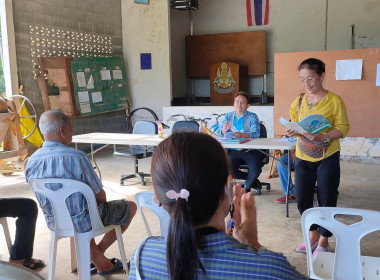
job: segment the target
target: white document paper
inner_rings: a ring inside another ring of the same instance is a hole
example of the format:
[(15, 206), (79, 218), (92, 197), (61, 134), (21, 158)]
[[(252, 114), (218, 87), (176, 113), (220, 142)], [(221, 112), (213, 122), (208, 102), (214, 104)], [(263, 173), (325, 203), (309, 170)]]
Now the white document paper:
[(101, 101), (103, 101), (101, 92), (92, 92), (92, 99), (93, 103), (103, 102)]
[(76, 73), (78, 82), (78, 87), (86, 87), (85, 77), (84, 72), (78, 72)]
[(100, 70), (101, 78), (101, 80), (111, 80), (111, 77), (110, 70)]
[(89, 102), (89, 96), (88, 91), (80, 91), (82, 92), (78, 92), (78, 98), (80, 103), (87, 102)]
[(361, 80), (362, 74), (362, 69), (363, 59), (354, 59), (350, 60), (337, 60), (336, 63), (336, 80)]
[(377, 68), (376, 79), (376, 86), (380, 86), (380, 64), (377, 64)]
[(80, 107), (81, 113), (87, 113), (91, 112), (91, 110), (90, 103), (86, 102), (84, 103), (80, 103)]
[(296, 131), (301, 134), (304, 134), (302, 133), (306, 132), (299, 124), (298, 122), (290, 122), (284, 119), (285, 118), (280, 118), (279, 120), (281, 124), (290, 130), (292, 130)]
[(91, 75), (87, 84), (87, 89), (93, 89), (94, 87), (94, 80), (92, 75)]
[(115, 80), (122, 79), (122, 74), (121, 70), (112, 70), (113, 79)]

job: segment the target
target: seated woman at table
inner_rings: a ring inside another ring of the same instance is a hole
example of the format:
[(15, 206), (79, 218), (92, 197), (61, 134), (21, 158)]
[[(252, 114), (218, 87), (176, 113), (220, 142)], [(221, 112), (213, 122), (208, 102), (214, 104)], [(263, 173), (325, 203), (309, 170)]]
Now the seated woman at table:
[[(234, 97), (234, 111), (228, 112), (225, 117), (220, 127), (217, 131), (218, 136), (223, 136), (228, 132), (232, 132), (234, 138), (260, 138), (260, 123), (258, 117), (255, 113), (248, 111), (249, 105), (249, 94), (243, 91), (238, 91)], [(262, 153), (257, 150), (243, 149), (228, 149), (228, 156), (232, 164), (233, 173), (236, 179), (244, 179), (245, 183), (244, 186), (247, 193), (253, 188), (257, 188), (257, 179), (262, 171)], [(240, 165), (248, 165), (248, 172), (244, 172), (240, 170)]]
[[(151, 173), (153, 181), (155, 198), (170, 215), (169, 230), (167, 240), (163, 237), (151, 237), (143, 241), (136, 250), (132, 262), (129, 279), (177, 279), (230, 279), (236, 277), (240, 279), (305, 279), (289, 263), (283, 255), (269, 251), (261, 246), (257, 237), (256, 212), (254, 198), (251, 194), (247, 194), (239, 185), (234, 186), (233, 199), (230, 199), (228, 187), (231, 183), (228, 158), (221, 145), (213, 138), (205, 134), (193, 133), (174, 133), (156, 147), (153, 154), (151, 166)], [(228, 221), (228, 227), (226, 235), (225, 217)]]

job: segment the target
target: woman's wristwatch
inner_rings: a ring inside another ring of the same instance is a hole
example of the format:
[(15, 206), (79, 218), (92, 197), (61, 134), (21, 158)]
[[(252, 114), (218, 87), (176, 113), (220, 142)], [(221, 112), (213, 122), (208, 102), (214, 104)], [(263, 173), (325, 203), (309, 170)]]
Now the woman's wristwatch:
[(323, 141), (326, 143), (331, 143), (331, 141), (332, 141), (330, 137), (326, 132), (325, 136), (326, 134), (326, 139)]

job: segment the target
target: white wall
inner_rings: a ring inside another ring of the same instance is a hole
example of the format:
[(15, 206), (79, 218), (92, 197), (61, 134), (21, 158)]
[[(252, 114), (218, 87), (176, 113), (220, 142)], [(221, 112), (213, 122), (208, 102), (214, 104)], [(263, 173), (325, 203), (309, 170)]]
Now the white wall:
[[(162, 107), (170, 105), (171, 95), (171, 76), (169, 22), (169, 4), (167, 0), (152, 0), (149, 5), (135, 3), (131, 0), (122, 0), (121, 4), (123, 41), (123, 52), (126, 64), (127, 77), (127, 81), (129, 85), (129, 95), (131, 98), (132, 108), (148, 107), (155, 111), (160, 118), (162, 117)], [(148, 70), (140, 70), (140, 53), (151, 53), (152, 57), (152, 69)]]

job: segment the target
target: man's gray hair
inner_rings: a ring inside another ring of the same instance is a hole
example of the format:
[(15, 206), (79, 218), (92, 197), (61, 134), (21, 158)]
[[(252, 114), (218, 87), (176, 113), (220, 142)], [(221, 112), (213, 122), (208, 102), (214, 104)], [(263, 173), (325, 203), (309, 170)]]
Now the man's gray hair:
[(41, 116), (39, 122), (39, 126), (40, 130), (43, 135), (50, 134), (57, 134), (61, 128), (62, 127), (66, 125), (69, 121), (69, 118), (59, 109), (55, 109), (44, 112)]

